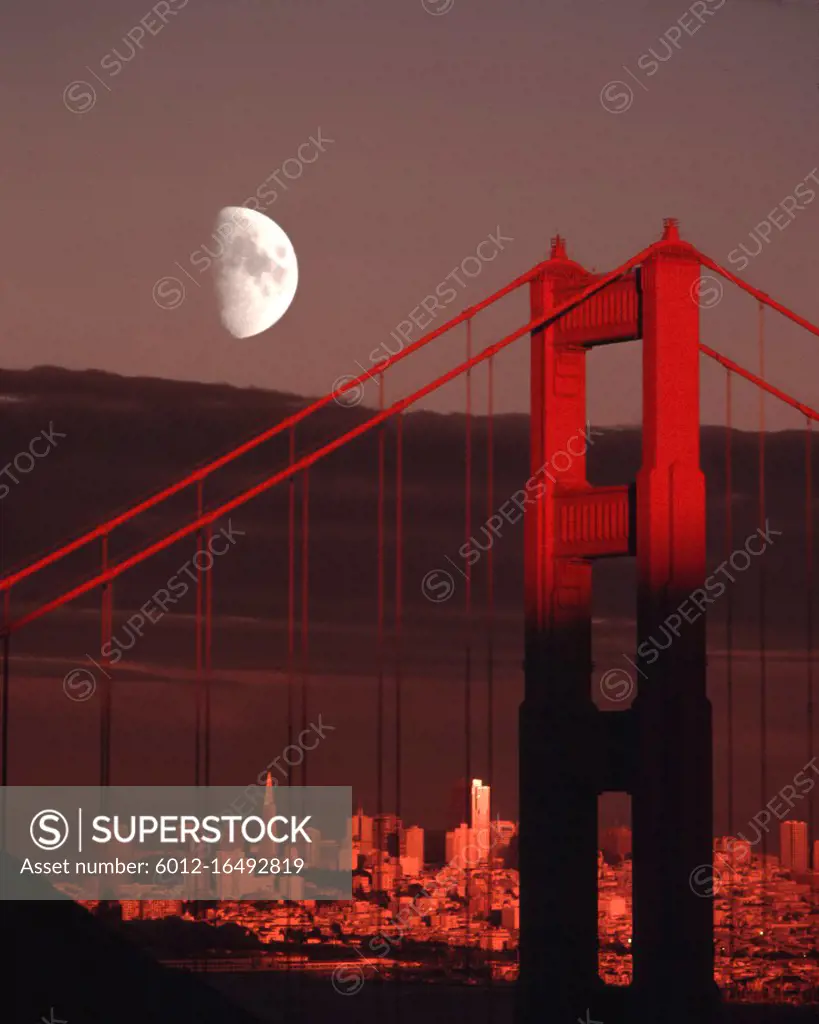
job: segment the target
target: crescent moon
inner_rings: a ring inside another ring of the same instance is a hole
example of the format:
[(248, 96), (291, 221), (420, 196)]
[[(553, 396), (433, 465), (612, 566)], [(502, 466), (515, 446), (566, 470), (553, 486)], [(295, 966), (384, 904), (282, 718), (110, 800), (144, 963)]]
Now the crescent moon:
[(292, 303), (298, 284), (298, 266), (294, 248), (288, 236), (280, 226), (260, 212), (243, 207), (226, 207), (219, 212), (216, 224), (216, 235), (225, 241), (221, 254), (215, 261), (215, 284), (221, 324), (236, 338), (248, 338), (267, 330), (282, 318)]

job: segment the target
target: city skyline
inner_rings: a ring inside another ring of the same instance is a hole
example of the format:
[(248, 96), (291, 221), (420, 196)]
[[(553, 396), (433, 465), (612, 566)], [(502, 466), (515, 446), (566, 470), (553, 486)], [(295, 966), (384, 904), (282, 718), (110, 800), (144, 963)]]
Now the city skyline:
[[(377, 851), (372, 849), (360, 858), (368, 867), (355, 870), (354, 901), (323, 904), (308, 900), (299, 905), (256, 904), (227, 897), (217, 904), (204, 904), (201, 916), (195, 918), (181, 901), (149, 899), (118, 901), (123, 922), (178, 917), (189, 922), (238, 923), (255, 937), (258, 945), (242, 952), (225, 949), (223, 956), (251, 956), (268, 946), (286, 956), (288, 950), (336, 950), (335, 958), (325, 959), (324, 969), (338, 992), (345, 993), (350, 963), (343, 955), (356, 948), (375, 978), (380, 968), (401, 971), (401, 940), (411, 940), (429, 971), (440, 969), (440, 954), (435, 954), (436, 945), (449, 948), (453, 972), (457, 970), (457, 951), (472, 948), (486, 958), (482, 965), (499, 984), (516, 977), (516, 962), (509, 959), (519, 939), (519, 876), (498, 857), (488, 864), (474, 861), (459, 848), (443, 866), (412, 863), (412, 872), (404, 876), (380, 865)], [(732, 837), (714, 837), (714, 876), (692, 879), (692, 885), (714, 885), (716, 905), (717, 980), (734, 999), (760, 1001), (770, 990), (786, 1001), (799, 1002), (802, 995), (816, 996), (808, 918), (819, 906), (819, 863), (811, 878), (771, 857), (763, 858), (749, 843)], [(631, 978), (631, 854), (600, 856), (598, 866), (599, 888), (600, 973), (612, 985), (627, 985)], [(763, 893), (773, 897), (778, 907), (787, 909), (786, 921), (774, 923), (763, 906)], [(90, 911), (110, 914), (110, 909), (85, 901)], [(379, 891), (389, 898), (385, 908), (378, 900)], [(454, 885), (461, 903), (452, 900)], [(428, 944), (428, 962), (421, 951)], [(149, 932), (140, 941), (152, 941)]]

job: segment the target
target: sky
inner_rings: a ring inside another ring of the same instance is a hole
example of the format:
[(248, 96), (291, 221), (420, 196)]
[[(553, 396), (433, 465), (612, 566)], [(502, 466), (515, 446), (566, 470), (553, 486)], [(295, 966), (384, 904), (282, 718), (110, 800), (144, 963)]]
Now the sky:
[[(47, 364), (323, 395), (345, 374), (357, 374), (409, 313), (492, 234), (509, 239), (436, 317), (435, 326), (542, 260), (556, 231), (568, 237), (569, 254), (591, 269), (608, 270), (659, 237), (664, 217), (679, 217), (683, 237), (736, 272), (742, 243), (754, 254), (740, 276), (819, 323), (819, 293), (814, 284), (819, 202), (803, 200), (819, 165), (817, 138), (819, 9), (813, 3), (722, 0), (607, 3), (571, 0), (344, 0), (197, 0), (80, 2), (11, 0), (3, 15), (1, 111), (6, 128), (2, 173), (5, 233), (0, 294), (6, 368)], [(288, 232), (299, 258), (299, 290), (282, 321), (258, 337), (237, 341), (219, 323), (212, 277), (191, 259), (211, 238), (219, 209), (243, 203), (276, 174), (284, 186), (264, 210)], [(594, 352), (589, 375), (590, 415), (601, 424), (636, 422), (640, 411), (639, 343)], [(814, 406), (819, 405), (819, 339), (769, 318), (767, 372), (774, 383)], [(755, 370), (756, 304), (727, 293), (702, 315), (703, 340)], [(498, 362), (496, 409), (524, 411), (528, 402), (526, 341)], [(415, 388), (463, 354), (463, 334), (443, 338), (392, 387)], [(723, 422), (722, 372), (708, 366), (703, 375), (703, 421)], [(170, 310), (155, 302), (157, 283), (170, 275), (183, 282), (184, 299)], [(462, 407), (464, 388), (452, 384), (425, 403), (445, 411)], [(739, 425), (754, 425), (758, 401), (740, 389), (735, 408)], [(799, 426), (801, 417), (769, 409), (769, 427)], [(497, 322), (476, 322), (476, 345), (496, 340)], [(525, 322), (526, 294), (509, 305), (507, 326)], [(803, 201), (783, 215), (801, 182)]]

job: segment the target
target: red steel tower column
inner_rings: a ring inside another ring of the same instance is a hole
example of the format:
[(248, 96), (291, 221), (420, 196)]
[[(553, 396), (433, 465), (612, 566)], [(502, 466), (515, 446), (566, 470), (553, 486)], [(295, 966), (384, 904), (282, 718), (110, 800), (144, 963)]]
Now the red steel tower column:
[[(609, 742), (591, 693), (591, 591), (593, 558), (628, 553), (629, 504), (627, 487), (593, 488), (586, 479), (586, 452), (592, 439), (586, 418), (586, 354), (590, 346), (638, 337), (638, 298), (634, 275), (627, 276), (550, 327), (533, 332), (531, 342), (531, 473), (525, 489), (531, 501), (526, 511), (525, 654), (525, 695), (520, 711), (520, 831), (521, 912), (519, 1020), (527, 1023), (547, 1019), (571, 1021), (599, 1004), (602, 990), (597, 964), (598, 928), (597, 795), (605, 784), (602, 752)], [(530, 286), (533, 318), (571, 298), (595, 278), (567, 257), (562, 239), (555, 238), (548, 267)]]
[[(560, 557), (557, 547), (558, 500), (562, 494), (586, 490), (586, 350), (564, 342), (560, 325), (533, 333), (531, 345), (531, 465), (527, 491), (534, 499), (526, 514), (526, 691), (520, 711), (521, 806), (520, 871), (529, 884), (521, 901), (521, 950), (520, 997), (524, 1021), (543, 1020), (547, 1008), (569, 1014), (596, 982), (597, 930), (596, 777), (586, 744), (575, 739), (592, 736), (597, 713), (590, 694), (591, 650), (591, 563), (585, 559)], [(584, 271), (566, 259), (561, 239), (553, 241), (551, 267), (531, 285), (532, 316), (539, 315), (558, 304), (560, 292)]]
[(675, 222), (668, 222), (662, 245), (641, 268), (643, 324), (643, 456), (636, 489), (636, 548), (638, 571), (638, 663), (644, 673), (633, 706), (637, 761), (640, 767), (633, 781), (633, 929), (635, 1006), (658, 1020), (658, 1006), (665, 1005), (662, 1020), (706, 1021), (717, 996), (714, 976), (712, 900), (692, 885), (692, 873), (713, 858), (711, 709), (706, 693), (705, 590), (705, 482), (700, 468), (699, 377), (699, 307), (695, 299), (701, 266), (688, 245), (679, 241)]

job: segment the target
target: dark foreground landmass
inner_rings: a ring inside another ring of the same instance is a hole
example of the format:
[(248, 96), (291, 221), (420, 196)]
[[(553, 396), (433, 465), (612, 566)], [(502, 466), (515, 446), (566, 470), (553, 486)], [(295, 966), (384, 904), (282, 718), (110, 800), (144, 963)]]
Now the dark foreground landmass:
[[(365, 979), (363, 984), (342, 982), (346, 995), (326, 977), (313, 978), (301, 971), (198, 974), (164, 967), (71, 901), (6, 903), (0, 906), (0, 926), (11, 950), (0, 992), (0, 1020), (14, 1024), (38, 1024), (41, 1020), (74, 1024), (246, 1024), (269, 1022), (280, 1024), (393, 1024), (399, 1021), (512, 1023), (513, 1019), (514, 986), (496, 987), (408, 984)], [(725, 1024), (799, 1024), (816, 1019), (816, 1007), (742, 1006), (725, 1007)], [(662, 1011), (650, 1022), (637, 1021), (630, 1024), (663, 1024)], [(39, 883), (32, 882), (31, 897), (36, 897)]]

